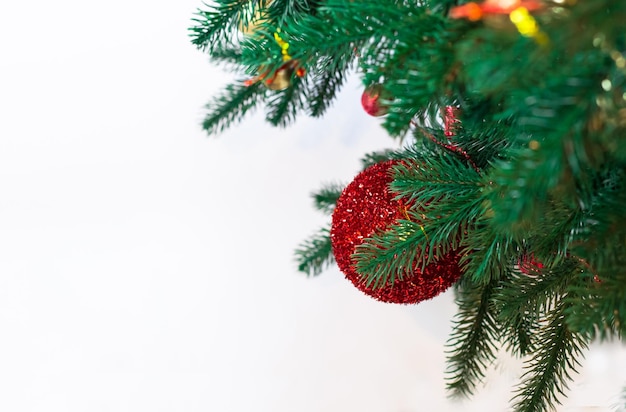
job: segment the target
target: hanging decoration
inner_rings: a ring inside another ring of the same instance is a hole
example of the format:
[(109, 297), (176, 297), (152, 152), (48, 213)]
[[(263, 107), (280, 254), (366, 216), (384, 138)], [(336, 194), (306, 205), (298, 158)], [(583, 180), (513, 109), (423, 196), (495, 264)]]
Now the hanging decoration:
[[(371, 166), (362, 172), (345, 188), (337, 202), (333, 215), (331, 231), (331, 243), (336, 262), (343, 273), (357, 288), (367, 295), (384, 302), (404, 304), (412, 304), (429, 299), (443, 292), (459, 279), (461, 271), (459, 264), (459, 257), (455, 252), (451, 252), (421, 269), (421, 264), (417, 263), (414, 269), (402, 278), (377, 288), (371, 285), (356, 272), (352, 258), (357, 246), (376, 232), (383, 231), (400, 219), (407, 219), (410, 206), (399, 199), (389, 189), (389, 185), (392, 181), (392, 166), (398, 162), (393, 160)], [(428, 227), (422, 227), (422, 231), (427, 235)]]

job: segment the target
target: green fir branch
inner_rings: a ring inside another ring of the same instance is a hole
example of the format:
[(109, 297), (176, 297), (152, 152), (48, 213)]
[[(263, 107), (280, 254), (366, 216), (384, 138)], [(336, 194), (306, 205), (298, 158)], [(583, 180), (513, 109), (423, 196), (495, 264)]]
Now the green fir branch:
[(577, 282), (570, 286), (566, 298), (568, 305), (565, 311), (566, 321), (570, 328), (590, 340), (597, 339), (606, 340), (616, 337), (622, 340), (626, 333), (626, 273), (623, 269), (624, 263), (618, 268), (614, 268), (610, 271), (597, 273), (592, 272), (586, 262), (580, 267), (584, 272), (580, 276)]
[(413, 221), (421, 222), (426, 233), (429, 261), (439, 257), (451, 250), (457, 250), (461, 245), (465, 245), (467, 234), (474, 231), (474, 226), (483, 218), (484, 210), (482, 193), (485, 186), (479, 174), (462, 161), (447, 153), (431, 153), (431, 155), (403, 161), (394, 166), (394, 179), (390, 186), (391, 190), (411, 206), (408, 214)]
[[(334, 49), (325, 50), (327, 54), (317, 56), (313, 66), (307, 67), (307, 79), (309, 80), (308, 91), (309, 98), (308, 105), (308, 112), (313, 117), (321, 117), (331, 105), (346, 80), (349, 71), (352, 67), (352, 64), (356, 57), (354, 53), (355, 45), (348, 43), (344, 43), (339, 45)], [(309, 65), (313, 61), (309, 59)], [(336, 56), (347, 56), (338, 58)]]
[(492, 224), (496, 230), (510, 233), (523, 234), (533, 222), (540, 221), (541, 217), (547, 211), (548, 194), (550, 189), (554, 188), (558, 183), (563, 170), (560, 143), (540, 153), (531, 149), (522, 149), (514, 153), (510, 150), (511, 158), (495, 162), (492, 166), (486, 180), (493, 182), (488, 193), (492, 219)]
[(316, 276), (323, 272), (327, 267), (334, 263), (334, 256), (332, 252), (332, 247), (330, 237), (330, 229), (324, 228), (301, 244), (295, 252), (296, 258), (298, 265), (298, 270), (310, 276)]
[(559, 266), (551, 268), (532, 268), (533, 263), (520, 263), (524, 266), (527, 273), (515, 271), (499, 289), (496, 298), (499, 302), (499, 312), (502, 320), (513, 314), (523, 312), (531, 312), (536, 314), (550, 312), (566, 292), (569, 285), (573, 280), (579, 265), (574, 259), (569, 259)]
[(383, 232), (378, 232), (365, 239), (363, 243), (357, 246), (352, 256), (356, 271), (365, 279), (368, 286), (381, 287), (387, 284), (393, 284), (396, 279), (400, 280), (412, 272), (416, 266), (425, 267), (429, 262), (428, 258), (429, 254), (424, 244), (427, 239), (423, 226), (419, 223), (407, 220), (401, 220)]
[(391, 191), (397, 193), (400, 197), (409, 202), (416, 202), (420, 204), (420, 211), (427, 210), (429, 204), (433, 204), (438, 216), (447, 215), (447, 210), (437, 203), (441, 199), (450, 210), (457, 209), (457, 204), (447, 206), (446, 201), (453, 201), (458, 198), (459, 205), (475, 201), (479, 198), (484, 186), (480, 175), (461, 161), (447, 153), (433, 153), (425, 158), (422, 153), (419, 159), (406, 159), (393, 167), (394, 179), (390, 186)]
[(513, 118), (494, 119), (494, 113), (499, 111), (497, 103), (490, 99), (486, 99), (475, 96), (466, 96), (463, 100), (449, 104), (458, 107), (457, 117), (459, 118), (453, 139), (454, 143), (466, 151), (475, 164), (483, 170), (488, 169), (491, 163), (504, 157), (508, 149), (512, 146), (511, 137), (514, 133), (513, 122)]
[(463, 254), (460, 262), (466, 267), (466, 271), (473, 281), (488, 285), (492, 280), (503, 278), (509, 271), (509, 266), (511, 262), (517, 255), (519, 241), (506, 233), (502, 233), (494, 232), (487, 222), (484, 221), (474, 226), (471, 232), (471, 236), (464, 237)]
[(328, 215), (332, 214), (335, 208), (337, 202), (345, 186), (341, 184), (335, 183), (331, 183), (325, 185), (318, 191), (312, 194), (313, 199), (315, 207), (319, 210)]
[(516, 356), (525, 356), (534, 351), (537, 345), (537, 340), (536, 335), (539, 328), (539, 325), (534, 316), (531, 314), (520, 312), (512, 315), (504, 320), (500, 320), (502, 323), (502, 342), (506, 347), (507, 351)]
[(570, 284), (574, 280), (579, 264), (573, 259), (569, 259), (556, 266), (548, 268), (540, 268), (537, 263), (533, 263), (527, 255), (523, 255), (518, 258), (508, 276), (504, 277), (494, 295), (493, 300), (496, 306), (498, 315), (498, 321), (502, 326), (502, 339), (511, 353), (522, 356), (533, 352), (540, 343), (537, 339), (542, 314), (551, 311), (557, 303), (561, 296), (565, 294)]
[(324, 70), (314, 74), (309, 72), (308, 76), (312, 76), (311, 83), (309, 87), (309, 100), (307, 104), (309, 114), (313, 117), (321, 117), (326, 111), (329, 108), (346, 79), (346, 75), (345, 70)]
[(363, 170), (373, 165), (384, 162), (389, 160), (398, 158), (398, 154), (391, 149), (384, 150), (367, 153), (361, 158), (361, 164)]
[(221, 95), (217, 96), (211, 103), (207, 104), (208, 113), (203, 122), (203, 129), (210, 135), (221, 132), (232, 125), (235, 121), (241, 121), (245, 115), (253, 109), (264, 97), (265, 90), (260, 88), (260, 83), (258, 82), (249, 86), (242, 84), (234, 84), (228, 85)]
[[(298, 61), (301, 66), (315, 76), (315, 73), (343, 71), (347, 70), (356, 58), (355, 53), (351, 50), (367, 36), (361, 34), (351, 40), (335, 41), (339, 38), (329, 36), (329, 31), (334, 23), (328, 14), (321, 13), (317, 15), (306, 14), (285, 16), (280, 26), (281, 31), (280, 36), (289, 46), (289, 53), (293, 60)], [(255, 68), (267, 64), (269, 69), (274, 70), (282, 63), (282, 51), (274, 38), (274, 33), (277, 28), (275, 24), (265, 23), (255, 32), (255, 36), (247, 36), (242, 42), (242, 58), (241, 62), (243, 66)]]
[[(367, 1), (356, 3), (334, 0), (327, 2), (328, 9), (343, 31), (362, 36), (359, 51), (359, 65), (364, 72), (363, 83), (367, 85), (382, 82), (385, 98), (382, 103), (390, 106), (383, 125), (392, 136), (403, 136), (408, 130), (413, 119), (423, 115), (432, 107), (432, 102), (444, 98), (446, 79), (452, 66), (451, 49), (455, 32), (446, 30), (448, 21), (445, 17), (431, 13), (421, 5), (413, 3), (404, 3), (400, 6), (397, 2)], [(399, 33), (398, 27), (412, 28)], [(362, 19), (363, 14), (367, 14), (368, 19)], [(401, 100), (394, 97), (402, 96)]]
[[(436, 86), (444, 83), (443, 77), (450, 71), (450, 61), (431, 60), (430, 56), (441, 47), (450, 48), (450, 39), (446, 37), (444, 17), (428, 13), (423, 6), (407, 4), (400, 6), (394, 2), (369, 0), (352, 4), (344, 1), (330, 0), (323, 5), (316, 16), (305, 16), (294, 22), (290, 44), (294, 51), (292, 57), (301, 61), (304, 65), (314, 67), (316, 62), (331, 58), (336, 67), (347, 69), (354, 57), (359, 55), (359, 63), (364, 72), (364, 84), (378, 83), (382, 75), (385, 79), (383, 87), (390, 90), (390, 96), (406, 95), (406, 99), (392, 99), (387, 102), (390, 106), (389, 114), (385, 121), (385, 125), (392, 135), (401, 136), (408, 130), (411, 119), (428, 105), (434, 94), (444, 96)], [(410, 37), (397, 40), (398, 34), (394, 27), (400, 26), (413, 27), (411, 32), (404, 32)], [(423, 81), (423, 85), (407, 88), (407, 76), (415, 75)]]
[(495, 360), (497, 352), (496, 345), (500, 332), (491, 298), (497, 285), (496, 280), (490, 284), (484, 285), (466, 283), (456, 288), (456, 302), (458, 309), (453, 325), (453, 329), (447, 344), (447, 389), (452, 397), (469, 396), (484, 379), (486, 370)]
[(236, 47), (229, 47), (227, 48), (216, 49), (211, 52), (210, 57), (211, 61), (216, 63), (221, 64), (228, 69), (232, 71), (242, 71), (240, 64), (242, 56), (241, 49)]
[(626, 211), (623, 206), (626, 202), (626, 185), (624, 181), (624, 171), (614, 166), (611, 173), (603, 172), (596, 183), (597, 189), (590, 208), (582, 215), (579, 226), (572, 229), (573, 239), (570, 249), (572, 258), (578, 265), (581, 273), (576, 282), (571, 285), (567, 296), (569, 304), (566, 314), (568, 323), (572, 329), (592, 339), (598, 338), (605, 339), (616, 337), (622, 338), (626, 333), (626, 259), (623, 250), (626, 240)]
[(231, 33), (236, 30), (237, 25), (241, 22), (244, 26), (251, 20), (254, 11), (250, 5), (254, 3), (263, 3), (267, 0), (215, 0), (212, 5), (205, 4), (206, 10), (199, 9), (196, 14), (196, 18), (192, 19), (195, 25), (190, 28), (191, 42), (200, 49), (207, 50), (211, 52), (222, 47), (224, 45), (232, 42), (232, 37)]
[(286, 27), (291, 26), (291, 20), (300, 16), (310, 15), (314, 15), (316, 14), (321, 2), (320, 0), (273, 0), (268, 10), (268, 15), (270, 19), (277, 22), (279, 27)]
[[(417, 267), (423, 270), (427, 265), (443, 257), (448, 253), (457, 249), (461, 244), (469, 227), (469, 223), (464, 215), (469, 214), (479, 205), (474, 203), (454, 214), (448, 219), (442, 218), (435, 220), (424, 220), (421, 213), (409, 210), (407, 213), (410, 220), (399, 220), (390, 226), (384, 231), (377, 232), (365, 239), (363, 243), (357, 246), (353, 256), (356, 271), (366, 279), (368, 285), (379, 287), (403, 278)], [(466, 270), (463, 261), (461, 265)]]
[(302, 79), (292, 74), (291, 85), (285, 89), (274, 93), (269, 93), (267, 101), (266, 114), (266, 120), (274, 126), (286, 127), (294, 121), (299, 110), (303, 108), (303, 100), (307, 98)]
[[(598, 272), (612, 272), (624, 266), (623, 247), (626, 243), (626, 210), (623, 206), (626, 202), (626, 166), (612, 165), (610, 175), (599, 176), (598, 188), (592, 200), (591, 206), (582, 214), (578, 226), (572, 228), (572, 253), (584, 259)], [(604, 253), (596, 253), (601, 249)]]
[(539, 412), (554, 408), (556, 404), (560, 404), (559, 396), (564, 395), (570, 381), (572, 380), (572, 373), (576, 373), (576, 367), (580, 365), (579, 360), (583, 355), (582, 351), (587, 348), (588, 343), (580, 334), (574, 333), (569, 329), (565, 321), (566, 302), (560, 299), (557, 304), (547, 315), (546, 322), (537, 336), (537, 340), (541, 343), (534, 352), (531, 359), (526, 362), (525, 366), (527, 370), (522, 377), (522, 383), (513, 399), (515, 410), (521, 412)]
[(560, 202), (552, 201), (547, 204), (549, 208), (545, 213), (533, 226), (530, 230), (531, 234), (528, 237), (529, 253), (533, 255), (546, 266), (553, 266), (569, 255), (572, 242), (574, 242), (577, 234), (585, 225), (585, 221), (589, 219), (589, 212), (578, 209), (572, 209)]

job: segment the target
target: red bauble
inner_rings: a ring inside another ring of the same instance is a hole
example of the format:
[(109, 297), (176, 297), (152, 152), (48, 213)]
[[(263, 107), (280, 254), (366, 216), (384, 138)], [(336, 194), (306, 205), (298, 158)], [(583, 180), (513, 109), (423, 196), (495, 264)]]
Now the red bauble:
[(379, 84), (374, 84), (367, 87), (363, 93), (361, 99), (362, 106), (365, 111), (370, 115), (376, 117), (385, 115), (388, 111), (388, 106), (381, 103), (380, 98), (381, 100), (382, 86)]
[(458, 280), (461, 274), (458, 255), (452, 251), (441, 259), (426, 266), (423, 271), (417, 266), (412, 274), (381, 287), (368, 286), (355, 269), (351, 258), (357, 246), (363, 243), (364, 238), (370, 237), (374, 232), (386, 229), (398, 219), (406, 219), (406, 205), (400, 200), (394, 200), (394, 194), (387, 188), (392, 181), (391, 168), (397, 161), (389, 161), (371, 166), (362, 172), (345, 188), (337, 202), (332, 218), (331, 241), (335, 259), (340, 269), (345, 275), (359, 290), (380, 301), (394, 303), (411, 304), (432, 298), (447, 289)]
[(535, 256), (532, 254), (528, 255), (525, 255), (520, 258), (518, 262), (518, 266), (521, 272), (526, 275), (535, 275), (539, 273), (544, 267), (543, 263), (535, 259)]

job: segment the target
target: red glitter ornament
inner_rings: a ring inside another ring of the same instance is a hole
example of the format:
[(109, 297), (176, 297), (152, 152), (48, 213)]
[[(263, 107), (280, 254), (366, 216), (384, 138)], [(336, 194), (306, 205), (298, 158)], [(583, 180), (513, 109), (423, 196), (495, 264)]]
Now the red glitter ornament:
[(377, 117), (387, 114), (388, 110), (388, 106), (381, 104), (380, 100), (382, 91), (382, 86), (379, 84), (374, 84), (367, 87), (364, 91), (361, 97), (361, 101), (363, 109), (370, 115)]
[(394, 194), (387, 189), (392, 180), (391, 167), (398, 162), (393, 160), (371, 166), (362, 172), (345, 188), (337, 202), (332, 218), (331, 239), (334, 257), (340, 269), (345, 275), (359, 290), (380, 301), (392, 303), (411, 304), (432, 298), (450, 287), (461, 275), (458, 255), (452, 251), (441, 259), (426, 266), (423, 271), (417, 266), (412, 275), (405, 275), (402, 280), (396, 279), (393, 285), (389, 283), (381, 287), (368, 286), (365, 281), (356, 271), (351, 257), (358, 245), (362, 244), (364, 239), (378, 231), (386, 229), (398, 219), (406, 219), (406, 205), (400, 200), (394, 199)]

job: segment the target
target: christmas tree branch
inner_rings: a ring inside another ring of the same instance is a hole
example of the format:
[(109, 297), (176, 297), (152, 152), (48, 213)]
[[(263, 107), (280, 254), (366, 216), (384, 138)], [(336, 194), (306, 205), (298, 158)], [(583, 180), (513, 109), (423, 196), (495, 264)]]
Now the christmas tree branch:
[(217, 48), (212, 51), (210, 55), (211, 61), (221, 64), (231, 71), (241, 71), (240, 63), (242, 56), (241, 49), (237, 47), (227, 47), (223, 48)]
[(455, 153), (464, 158), (473, 168), (480, 175), (480, 169), (466, 151), (457, 145), (449, 143), (445, 143), (437, 139), (434, 135), (423, 128), (419, 128), (420, 132), (427, 138), (434, 142), (436, 144), (451, 152)]
[[(451, 46), (455, 41), (456, 32), (449, 30), (449, 21), (441, 16), (429, 13), (424, 7), (409, 8), (404, 15), (395, 15), (397, 8), (392, 6), (380, 11), (379, 17), (385, 24), (385, 28), (376, 28), (376, 32), (372, 34), (371, 42), (362, 48), (361, 53), (360, 65), (364, 73), (364, 84), (377, 83), (384, 79), (383, 85), (386, 97), (385, 102), (390, 108), (383, 125), (392, 136), (403, 136), (409, 129), (411, 122), (417, 119), (432, 118), (443, 102), (448, 99), (447, 92), (451, 73), (454, 69)], [(395, 30), (396, 27), (410, 27), (415, 29), (410, 31)], [(395, 96), (403, 96), (396, 100)], [(430, 57), (439, 56), (435, 59)]]
[[(480, 197), (480, 193), (483, 188), (483, 183), (479, 174), (471, 172), (464, 163), (447, 154), (431, 153), (428, 157), (421, 153), (418, 159), (408, 159), (404, 160), (393, 167), (394, 179), (390, 187), (391, 191), (397, 193), (401, 198), (410, 203), (415, 202), (420, 204), (419, 210), (427, 208), (429, 203), (433, 203), (440, 214), (443, 209), (435, 202), (430, 202), (429, 199), (437, 199), (452, 200), (456, 198), (461, 198), (459, 204), (473, 201)], [(449, 209), (455, 209), (457, 205), (450, 205)]]
[(620, 267), (595, 275), (587, 269), (586, 274), (581, 276), (576, 283), (572, 284), (568, 290), (567, 299), (568, 304), (565, 314), (567, 323), (572, 330), (585, 336), (589, 339), (608, 339), (614, 337), (622, 339), (626, 334), (626, 291), (624, 287), (626, 283), (626, 274), (623, 269), (626, 262), (622, 261)]
[[(402, 135), (408, 130), (410, 120), (428, 106), (436, 92), (442, 95), (438, 87), (450, 69), (450, 61), (434, 61), (427, 58), (443, 47), (450, 47), (450, 39), (446, 37), (445, 25), (446, 19), (441, 16), (428, 13), (423, 7), (407, 4), (400, 7), (393, 1), (366, 1), (353, 4), (343, 1), (331, 0), (319, 9), (320, 13), (314, 17), (309, 15), (300, 18), (292, 24), (284, 23), (293, 28), (289, 42), (294, 51), (292, 55), (306, 66), (315, 66), (317, 61), (328, 56), (339, 59), (338, 67), (347, 68), (354, 57), (358, 56), (360, 65), (364, 72), (364, 83), (369, 84), (379, 82), (381, 77), (385, 78), (384, 86), (389, 92), (389, 96), (394, 96), (397, 88), (399, 94), (405, 95), (411, 99), (393, 100), (388, 101), (392, 109), (385, 121), (385, 127), (394, 135)], [(407, 75), (415, 77), (408, 80), (415, 81), (424, 85), (407, 89)], [(411, 31), (398, 33), (395, 27), (412, 27)], [(363, 15), (371, 16), (365, 25)], [(248, 63), (259, 58), (254, 56)], [(400, 33), (407, 37), (400, 38)], [(346, 53), (346, 48), (352, 49)]]
[(505, 233), (498, 233), (493, 231), (486, 221), (481, 221), (472, 227), (472, 236), (465, 236), (463, 247), (464, 252), (461, 262), (464, 264), (466, 272), (473, 282), (488, 284), (493, 281), (501, 278), (508, 273), (510, 264), (517, 254), (517, 246), (519, 241)]
[(468, 229), (483, 215), (483, 181), (476, 172), (472, 172), (466, 164), (448, 153), (432, 152), (423, 152), (417, 155), (408, 150), (406, 155), (414, 158), (403, 160), (394, 166), (394, 179), (389, 188), (412, 207), (407, 211), (410, 218), (424, 225), (428, 240), (429, 255), (432, 259), (434, 250), (444, 254), (451, 249), (455, 249), (462, 243)]
[(571, 372), (576, 372), (576, 367), (580, 365), (578, 358), (582, 357), (582, 350), (587, 348), (587, 342), (579, 335), (570, 331), (565, 321), (565, 314), (566, 302), (561, 299), (553, 309), (548, 313), (545, 326), (541, 330), (537, 338), (542, 344), (536, 348), (531, 359), (525, 363), (527, 370), (522, 377), (522, 383), (513, 399), (515, 411), (526, 412), (538, 412), (554, 407), (555, 403), (559, 405), (558, 395), (562, 395), (567, 388), (568, 381), (572, 381)]
[(365, 169), (375, 164), (380, 163), (392, 159), (403, 159), (405, 156), (401, 153), (399, 153), (389, 149), (381, 150), (382, 151), (371, 152), (364, 155), (361, 159), (362, 168)]
[(475, 388), (484, 378), (487, 367), (495, 360), (497, 349), (496, 344), (499, 334), (498, 327), (491, 298), (497, 284), (495, 281), (485, 286), (467, 282), (456, 289), (456, 303), (458, 307), (458, 312), (455, 317), (453, 329), (447, 344), (448, 350), (447, 373), (451, 376), (447, 377), (447, 388), (452, 396), (468, 396), (472, 394)]
[(317, 276), (330, 265), (334, 263), (334, 257), (332, 251), (330, 236), (330, 229), (324, 228), (301, 244), (295, 253), (299, 271), (305, 273), (309, 276)]
[(582, 216), (580, 224), (572, 229), (572, 241), (570, 252), (573, 260), (578, 263), (581, 274), (575, 283), (570, 286), (567, 297), (569, 304), (566, 314), (568, 323), (572, 329), (592, 339), (598, 337), (602, 339), (617, 337), (622, 338), (626, 332), (626, 270), (626, 258), (623, 253), (623, 246), (626, 242), (626, 211), (623, 206), (626, 202), (626, 187), (624, 179), (624, 170), (611, 166), (610, 172), (602, 172), (595, 184), (598, 188), (589, 208)]
[(517, 262), (518, 268), (510, 271), (509, 275), (503, 278), (501, 285), (497, 290), (493, 297), (498, 313), (498, 320), (502, 326), (503, 334), (503, 340), (508, 346), (509, 351), (517, 355), (525, 355), (535, 349), (536, 338), (540, 325), (540, 314), (549, 312), (567, 289), (576, 273), (579, 264), (573, 259), (567, 260), (561, 264), (550, 269), (541, 269), (537, 264), (530, 261), (528, 255), (522, 255)]
[(397, 279), (401, 279), (413, 272), (417, 262), (423, 267), (428, 263), (428, 249), (424, 246), (424, 242), (427, 238), (424, 228), (420, 223), (408, 220), (401, 220), (383, 233), (376, 233), (356, 247), (353, 259), (356, 271), (364, 277), (368, 286), (381, 287), (393, 282)]
[(259, 83), (248, 86), (242, 84), (238, 85), (232, 84), (226, 87), (222, 94), (216, 97), (213, 102), (209, 103), (206, 107), (209, 111), (203, 122), (203, 128), (210, 134), (221, 132), (230, 126), (234, 121), (239, 121), (258, 104), (264, 95), (264, 90), (260, 88)]
[[(553, 266), (553, 262), (557, 263), (567, 256), (576, 234), (581, 228), (585, 227), (585, 221), (589, 219), (589, 212), (585, 212), (578, 209), (569, 209), (566, 205), (560, 204), (555, 201), (550, 201), (549, 208), (542, 217), (535, 223), (531, 229), (533, 233), (528, 235), (529, 254), (533, 255), (542, 262), (545, 266)], [(547, 226), (547, 222), (556, 222), (551, 225)]]
[(504, 154), (508, 153), (508, 149), (512, 146), (511, 137), (514, 133), (513, 121), (511, 117), (502, 119), (499, 115), (495, 120), (493, 114), (498, 112), (498, 105), (490, 99), (475, 100), (467, 97), (457, 103), (459, 108), (458, 113), (459, 121), (456, 125), (455, 135), (450, 140), (465, 150), (470, 157), (481, 170), (491, 168), (494, 162), (503, 158)]
[(314, 202), (315, 207), (319, 210), (326, 214), (331, 215), (341, 194), (345, 185), (340, 184), (336, 183), (326, 185), (312, 195)]
[(309, 70), (309, 76), (311, 76), (311, 85), (309, 89), (309, 97), (308, 108), (309, 114), (313, 117), (321, 117), (329, 107), (346, 80), (347, 69), (339, 69), (333, 70), (332, 68), (327, 70), (316, 70), (312, 74)]
[(267, 107), (266, 120), (271, 124), (275, 126), (285, 127), (295, 120), (298, 110), (303, 108), (303, 101), (306, 97), (302, 79), (296, 77), (292, 79), (290, 87), (276, 93), (270, 94), (267, 100)]
[[(189, 29), (191, 31), (192, 43), (201, 49), (211, 52), (231, 42), (230, 34), (234, 31), (236, 26), (241, 22), (243, 25), (247, 25), (252, 18), (254, 9), (249, 6), (253, 3), (249, 0), (214, 0), (212, 6), (207, 6), (207, 10), (198, 10), (196, 15), (199, 17), (193, 19), (195, 25)], [(265, 3), (267, 0), (252, 0), (256, 3)]]

